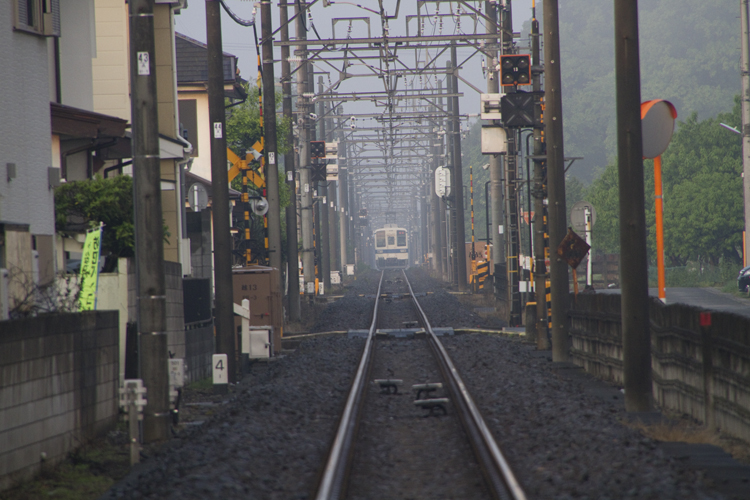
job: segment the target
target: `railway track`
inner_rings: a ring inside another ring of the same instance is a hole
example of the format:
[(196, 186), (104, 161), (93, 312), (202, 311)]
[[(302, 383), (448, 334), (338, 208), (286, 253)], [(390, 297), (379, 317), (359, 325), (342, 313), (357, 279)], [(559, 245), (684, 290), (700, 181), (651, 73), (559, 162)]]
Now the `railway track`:
[(491, 498), (521, 500), (526, 498), (507, 461), (497, 445), (452, 361), (421, 307), (405, 273), (401, 271), (387, 271), (381, 274), (372, 315), (372, 320), (353, 382), (315, 494), (317, 500), (348, 498), (391, 498), (397, 493), (400, 498), (434, 498), (436, 490), (444, 498)]

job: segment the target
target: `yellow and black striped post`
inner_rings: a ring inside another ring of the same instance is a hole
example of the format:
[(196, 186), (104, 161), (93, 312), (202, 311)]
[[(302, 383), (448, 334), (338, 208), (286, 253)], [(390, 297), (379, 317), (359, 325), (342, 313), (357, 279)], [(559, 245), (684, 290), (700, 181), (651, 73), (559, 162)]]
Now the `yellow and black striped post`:
[[(260, 45), (257, 34), (257, 28), (254, 23), (253, 28), (256, 46), (257, 66), (257, 76), (256, 85), (258, 89), (259, 124), (260, 132), (260, 141), (259, 139), (260, 149), (256, 148), (258, 142), (254, 147), (257, 152), (263, 155), (264, 143), (264, 122), (263, 107), (262, 62), (260, 50)], [(268, 264), (269, 253), (268, 224), (267, 214), (263, 215), (264, 227), (264, 263)], [(265, 165), (264, 156), (259, 156), (259, 160), (260, 166), (260, 174), (264, 181), (267, 177), (265, 169)], [(262, 187), (262, 195), (265, 199), (267, 196), (266, 187)]]
[(478, 262), (476, 266), (476, 270), (477, 274), (476, 279), (479, 291), (484, 289), (484, 284), (486, 280), (489, 275), (489, 260), (484, 260), (479, 262)]

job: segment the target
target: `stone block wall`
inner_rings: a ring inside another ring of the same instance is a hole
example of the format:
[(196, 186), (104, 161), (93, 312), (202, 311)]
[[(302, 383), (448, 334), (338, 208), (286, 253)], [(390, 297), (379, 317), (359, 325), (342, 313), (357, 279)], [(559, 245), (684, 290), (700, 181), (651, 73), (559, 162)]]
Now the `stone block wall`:
[(53, 464), (63, 459), (69, 451), (114, 427), (118, 417), (119, 383), (118, 345), (119, 339), (117, 311), (90, 311), (85, 313), (54, 314), (19, 320), (0, 322), (0, 491), (39, 472), (43, 463)]
[[(710, 312), (710, 325), (701, 326), (700, 315), (706, 311), (700, 308), (681, 304), (666, 305), (652, 298), (649, 307), (650, 321), (653, 392), (655, 403), (662, 408), (690, 415), (696, 419), (746, 441), (750, 441), (750, 318), (724, 312)], [(571, 317), (571, 360), (599, 378), (621, 386), (623, 382), (623, 360), (620, 295), (610, 294), (580, 295), (572, 302)]]

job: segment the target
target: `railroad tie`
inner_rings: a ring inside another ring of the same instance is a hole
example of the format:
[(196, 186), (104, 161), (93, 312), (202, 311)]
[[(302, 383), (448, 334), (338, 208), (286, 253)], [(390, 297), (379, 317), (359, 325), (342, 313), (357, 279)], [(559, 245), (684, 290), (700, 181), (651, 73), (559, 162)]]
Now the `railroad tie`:
[(403, 385), (403, 380), (399, 379), (375, 379), (374, 383), (379, 385), (381, 389), (381, 394), (398, 394), (398, 386)]

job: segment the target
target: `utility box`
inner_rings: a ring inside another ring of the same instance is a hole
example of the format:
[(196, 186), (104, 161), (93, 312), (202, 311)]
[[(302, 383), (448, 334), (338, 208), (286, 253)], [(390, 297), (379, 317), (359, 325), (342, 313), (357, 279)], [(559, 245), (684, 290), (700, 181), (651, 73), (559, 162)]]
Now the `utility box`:
[(242, 332), (241, 339), (241, 354), (247, 354), (249, 359), (266, 358), (270, 357), (272, 351), (273, 337), (273, 326), (251, 326), (248, 332)]
[[(280, 274), (278, 269), (256, 265), (233, 269), (233, 303), (241, 305), (244, 298), (249, 301), (250, 316), (249, 323), (252, 331), (254, 327), (272, 327), (271, 337), (268, 342), (272, 347), (271, 353), (276, 354), (281, 350), (281, 338), (283, 334), (283, 316), (282, 299), (280, 287)], [(235, 331), (239, 333), (241, 326), (241, 320), (240, 316), (235, 316)]]

